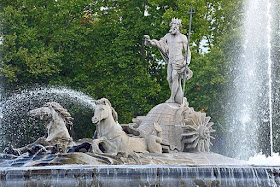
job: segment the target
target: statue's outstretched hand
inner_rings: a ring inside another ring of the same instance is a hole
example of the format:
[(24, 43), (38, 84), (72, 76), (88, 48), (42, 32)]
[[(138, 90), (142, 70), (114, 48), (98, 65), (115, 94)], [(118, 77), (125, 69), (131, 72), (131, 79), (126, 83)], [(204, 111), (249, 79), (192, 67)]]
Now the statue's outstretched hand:
[(145, 41), (145, 45), (147, 46), (151, 45), (151, 43), (150, 36), (148, 35), (144, 35)]

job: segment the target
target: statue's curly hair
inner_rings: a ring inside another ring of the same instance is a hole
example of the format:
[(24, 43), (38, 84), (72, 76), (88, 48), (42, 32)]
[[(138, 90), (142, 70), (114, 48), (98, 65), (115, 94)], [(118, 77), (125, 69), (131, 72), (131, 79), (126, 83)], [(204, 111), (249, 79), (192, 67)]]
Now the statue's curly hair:
[(46, 107), (51, 107), (57, 112), (64, 118), (65, 118), (66, 124), (66, 125), (69, 129), (70, 130), (71, 130), (73, 126), (73, 122), (74, 118), (72, 118), (70, 114), (67, 110), (68, 109), (63, 108), (59, 103), (55, 102), (48, 102), (43, 106)]
[(182, 26), (182, 22), (181, 24), (182, 20), (177, 18), (172, 18), (171, 22), (170, 22), (169, 26), (171, 26), (173, 23), (178, 25), (179, 26), (179, 30), (181, 30)]

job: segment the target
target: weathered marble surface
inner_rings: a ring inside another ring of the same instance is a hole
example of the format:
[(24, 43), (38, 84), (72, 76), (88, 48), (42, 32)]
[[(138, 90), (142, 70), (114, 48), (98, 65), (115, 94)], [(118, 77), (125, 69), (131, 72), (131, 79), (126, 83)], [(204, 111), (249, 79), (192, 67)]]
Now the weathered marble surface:
[(241, 165), (247, 162), (243, 161), (230, 158), (214, 153), (184, 153), (180, 152), (176, 153), (165, 153), (161, 154), (151, 153), (136, 153), (128, 155), (129, 156), (119, 154), (115, 156), (108, 154), (100, 154), (90, 153), (75, 152), (71, 153), (49, 154), (42, 155), (38, 155), (35, 157), (26, 155), (22, 155), (18, 157), (13, 157), (13, 159), (6, 158), (4, 157), (8, 155), (0, 154), (0, 167), (15, 166), (24, 166), (28, 167), (33, 166), (63, 165), (74, 165), (78, 164), (85, 165), (176, 165), (181, 164), (190, 166), (193, 165)]
[(143, 154), (140, 156), (140, 160), (143, 159), (143, 164), (145, 159), (150, 163), (147, 164), (160, 165), (172, 165), (172, 164), (176, 165), (180, 164), (185, 165), (234, 165), (239, 165), (246, 164), (246, 161), (237, 160), (232, 158), (226, 157), (222, 155), (214, 153), (210, 153), (204, 152), (205, 153), (200, 152), (192, 153), (187, 153), (179, 152), (177, 153), (156, 154)]
[(156, 135), (156, 131), (154, 129), (154, 123), (158, 124), (161, 128), (161, 134), (162, 140), (161, 144), (164, 152), (180, 151), (187, 152), (210, 152), (211, 140), (212, 138), (211, 133), (216, 131), (211, 127), (214, 123), (210, 121), (211, 117), (207, 116), (205, 112), (197, 112), (191, 107), (189, 107), (189, 104), (186, 98), (185, 99), (184, 104), (172, 103), (162, 103), (152, 108), (146, 116), (136, 117), (138, 118), (133, 119), (134, 123), (122, 125), (123, 129), (128, 133), (145, 137), (148, 135)]

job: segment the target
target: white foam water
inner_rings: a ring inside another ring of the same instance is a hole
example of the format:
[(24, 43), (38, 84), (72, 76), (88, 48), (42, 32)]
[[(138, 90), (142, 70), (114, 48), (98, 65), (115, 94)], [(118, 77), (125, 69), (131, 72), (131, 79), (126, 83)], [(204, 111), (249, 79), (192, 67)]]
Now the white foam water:
[(280, 157), (279, 153), (272, 153), (272, 155), (268, 157), (261, 153), (259, 153), (254, 156), (249, 158), (248, 163), (252, 165), (256, 165), (269, 166), (280, 166)]

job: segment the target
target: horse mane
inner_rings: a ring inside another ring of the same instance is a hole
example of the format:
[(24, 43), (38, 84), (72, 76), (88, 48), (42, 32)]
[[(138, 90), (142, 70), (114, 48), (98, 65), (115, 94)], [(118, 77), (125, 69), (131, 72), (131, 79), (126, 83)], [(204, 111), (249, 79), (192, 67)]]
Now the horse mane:
[(109, 105), (112, 111), (112, 115), (115, 122), (119, 121), (118, 120), (118, 115), (114, 108), (112, 107), (110, 101), (109, 100), (105, 98), (101, 98), (101, 99), (95, 101), (95, 104), (98, 105), (107, 105), (105, 104)]
[(70, 130), (71, 130), (73, 126), (73, 122), (74, 118), (72, 118), (70, 114), (67, 110), (68, 109), (63, 108), (59, 103), (55, 102), (48, 102), (43, 106), (46, 107), (51, 107), (57, 112), (65, 119), (66, 123), (66, 125), (69, 129)]

